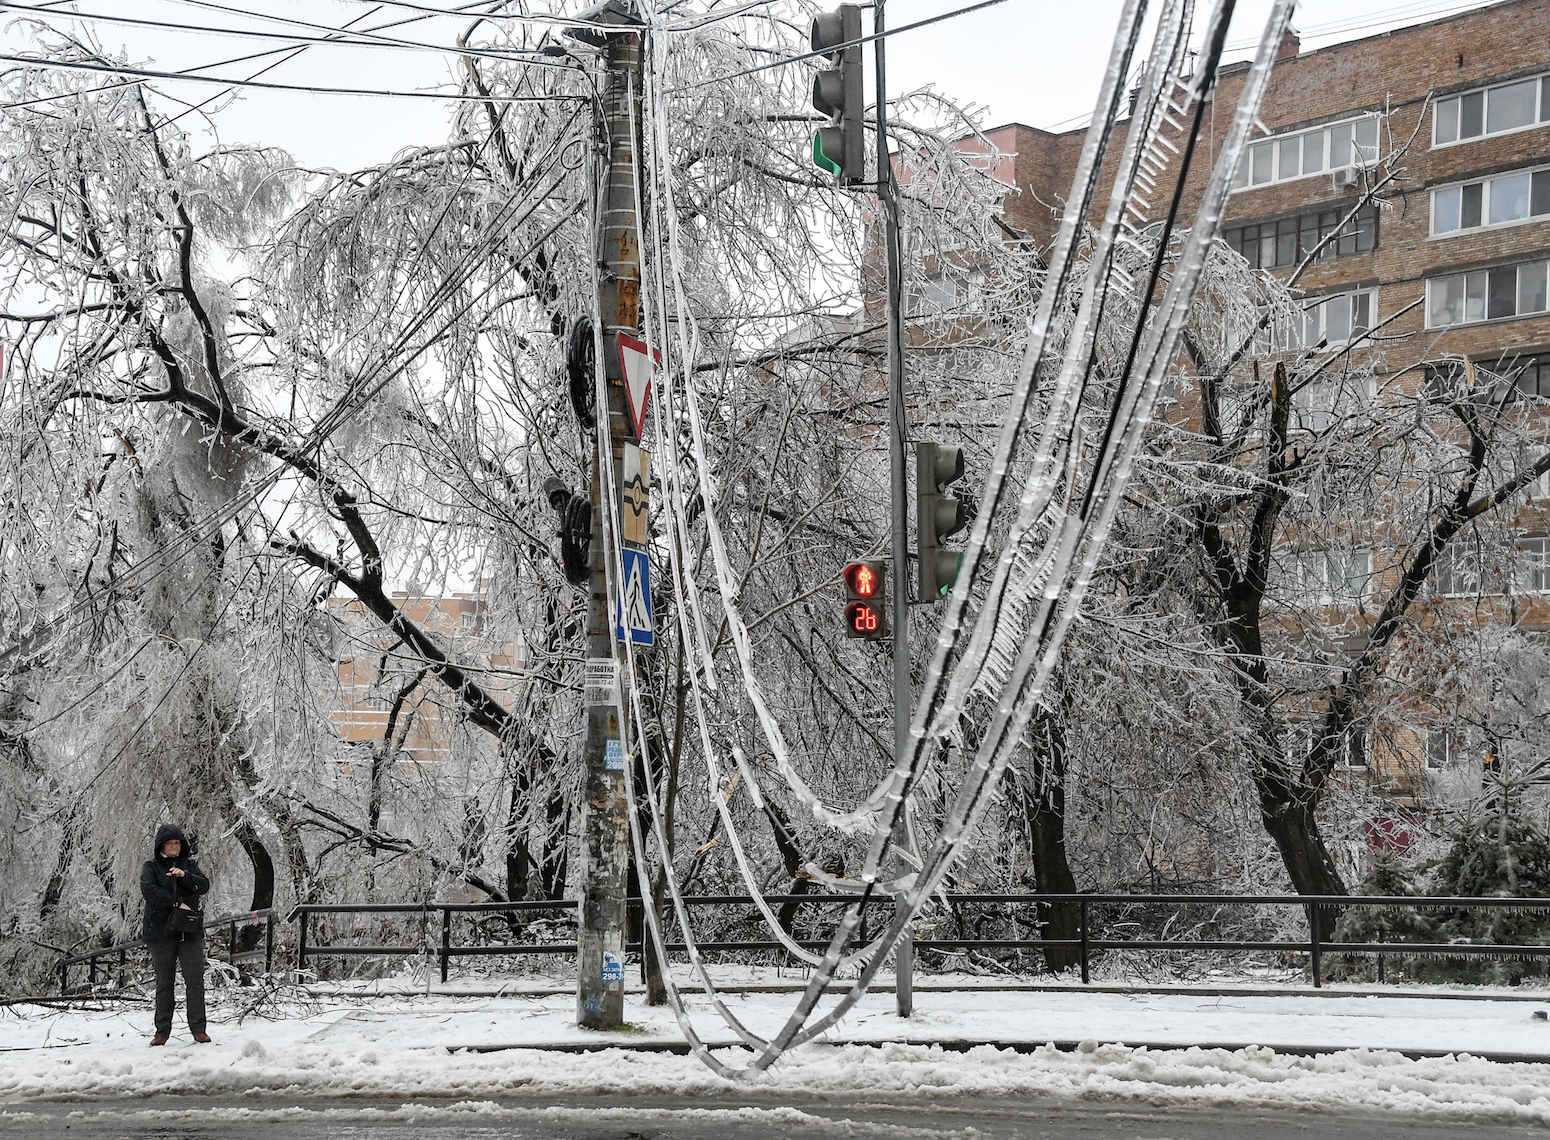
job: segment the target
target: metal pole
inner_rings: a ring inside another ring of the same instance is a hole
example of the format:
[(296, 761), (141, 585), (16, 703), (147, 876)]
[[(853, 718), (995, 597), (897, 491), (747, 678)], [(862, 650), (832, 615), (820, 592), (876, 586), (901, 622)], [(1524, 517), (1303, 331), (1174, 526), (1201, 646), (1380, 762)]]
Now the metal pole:
[(451, 909), (443, 906), (442, 911), (440, 959), (439, 963), (441, 983), (445, 985), (448, 980), (450, 952)]
[(1089, 937), (1089, 903), (1084, 899), (1080, 905), (1080, 957), (1081, 979), (1083, 985), (1090, 984)]
[(265, 975), (272, 973), (274, 944), (274, 915), (271, 907), (266, 917), (265, 948)]
[(1312, 980), (1314, 988), (1321, 988), (1321, 973), (1322, 953), (1319, 924), (1320, 917), (1319, 906), (1315, 903), (1308, 906), (1308, 912), (1310, 923), (1310, 954), (1311, 958)]
[[(581, 1027), (607, 1030), (624, 1022), (624, 944), (626, 871), (629, 847), (624, 765), (608, 769), (607, 742), (624, 740), (612, 689), (589, 685), (585, 690), (586, 720), (582, 751), (583, 767), (582, 889), (578, 934), (577, 1018)], [(601, 310), (601, 366), (605, 371), (608, 407), (598, 409), (599, 430), (607, 430), (617, 472), (629, 432), (616, 334), (638, 334), (639, 327), (640, 264), (635, 199), (636, 158), (633, 148), (642, 70), (641, 34), (632, 25), (607, 33), (601, 148), (608, 166), (600, 214)], [(588, 662), (616, 661), (607, 594), (608, 535), (603, 525), (603, 471), (595, 468), (590, 488), (593, 510), (587, 638)], [(619, 488), (609, 487), (615, 505)]]
[(308, 927), (309, 913), (303, 909), (300, 914), (300, 924), (298, 942), (297, 975), (297, 981), (300, 982), (300, 974), (305, 971), (305, 964), (308, 953)]
[[(909, 645), (909, 620), (908, 493), (905, 451), (908, 431), (904, 384), (902, 316), (902, 277), (898, 199), (888, 142), (885, 48), (885, 0), (875, 0), (873, 11), (876, 93), (877, 190), (884, 218), (887, 271), (887, 299), (889, 454), (891, 505), (894, 733), (894, 758), (903, 755), (907, 747), (912, 707), (911, 664)], [(907, 932), (895, 949), (896, 1011), (899, 1017), (910, 1017), (912, 1010), (913, 936)], [(903, 844), (903, 813), (894, 840)]]

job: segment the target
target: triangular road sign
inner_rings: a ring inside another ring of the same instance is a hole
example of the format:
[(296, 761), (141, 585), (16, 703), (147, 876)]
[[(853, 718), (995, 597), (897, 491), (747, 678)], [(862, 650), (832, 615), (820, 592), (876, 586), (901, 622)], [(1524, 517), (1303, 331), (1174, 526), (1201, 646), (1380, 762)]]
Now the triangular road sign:
[(620, 332), (617, 338), (628, 413), (636, 439), (643, 439), (646, 412), (650, 397), (653, 375), (660, 362), (660, 353), (643, 342)]

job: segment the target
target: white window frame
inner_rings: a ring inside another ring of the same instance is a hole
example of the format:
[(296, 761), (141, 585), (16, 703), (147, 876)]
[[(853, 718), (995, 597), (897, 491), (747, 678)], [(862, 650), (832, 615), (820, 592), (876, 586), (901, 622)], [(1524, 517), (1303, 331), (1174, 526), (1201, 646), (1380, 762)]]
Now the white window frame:
[(1424, 767), (1430, 771), (1443, 771), (1452, 767), (1462, 749), (1456, 730), (1443, 727), (1431, 727), (1426, 730), (1424, 745)]
[(1322, 722), (1307, 719), (1285, 721), (1281, 736), (1282, 757), (1296, 766), (1304, 762), (1311, 751), (1317, 724)]
[[(1349, 377), (1327, 375), (1318, 380), (1302, 385), (1293, 393), (1290, 420), (1291, 430), (1306, 431), (1317, 434), (1326, 431), (1338, 416), (1343, 417), (1364, 412), (1372, 405), (1375, 393), (1375, 379), (1370, 375), (1359, 378), (1360, 388), (1356, 389)], [(1353, 394), (1358, 402), (1357, 406), (1350, 406)]]
[[(1452, 274), (1444, 274), (1426, 278), (1425, 325), (1426, 329), (1443, 329), (1536, 316), (1550, 311), (1550, 260), (1532, 260), (1506, 266), (1496, 266)], [(1513, 313), (1489, 317), (1489, 273), (1510, 268), (1515, 272), (1514, 309)], [(1450, 322), (1434, 321), (1434, 310), (1438, 302), (1437, 295), (1448, 283), (1457, 280), (1463, 283), (1464, 310), (1462, 319)], [(1539, 295), (1545, 300), (1545, 308), (1522, 308), (1526, 286), (1532, 290), (1539, 281), (1546, 281), (1545, 291)], [(1469, 317), (1469, 301), (1472, 287), (1483, 278), (1479, 317)]]
[[(1367, 771), (1371, 769), (1370, 743), (1366, 724), (1361, 722), (1349, 726), (1340, 741), (1340, 767), (1355, 771)], [(1359, 764), (1352, 758), (1359, 754), (1361, 759)]]
[[(1486, 597), (1484, 555), (1471, 539), (1463, 546), (1456, 538), (1443, 549), (1432, 573), (1435, 592), (1439, 597), (1454, 598)], [(1446, 568), (1446, 581), (1443, 575)]]
[[(1478, 178), (1435, 187), (1430, 192), (1431, 212), (1429, 238), (1438, 239), (1474, 233), (1489, 229), (1500, 229), (1550, 219), (1550, 210), (1539, 214), (1533, 212), (1533, 183), (1535, 174), (1550, 179), (1550, 164), (1501, 172), (1486, 178)], [(1530, 181), (1528, 213), (1523, 217), (1497, 222), (1490, 221), (1491, 203), (1494, 184), (1505, 179), (1527, 175)], [(1462, 225), (1462, 197), (1464, 189), (1475, 185), (1481, 186), (1481, 223), (1476, 226), (1466, 227)], [(1438, 205), (1441, 195), (1459, 194), (1460, 206), (1458, 212), (1460, 224), (1452, 229), (1438, 230)]]
[[(1365, 288), (1320, 295), (1306, 300), (1302, 307), (1300, 322), (1304, 326), (1294, 334), (1290, 327), (1281, 322), (1272, 332), (1273, 351), (1299, 351), (1319, 343), (1328, 333), (1328, 304), (1346, 298), (1351, 307), (1348, 311), (1349, 330), (1346, 338), (1327, 340), (1326, 349), (1349, 344), (1366, 336), (1377, 323), (1378, 298), (1376, 288)], [(1357, 299), (1365, 297), (1367, 301), (1367, 322), (1358, 328), (1354, 315)], [(1307, 337), (1306, 323), (1311, 315), (1318, 325), (1312, 340)]]
[[(1432, 150), (1456, 146), (1489, 137), (1496, 137), (1544, 127), (1550, 120), (1550, 73), (1537, 73), (1459, 92), (1434, 101), (1432, 111)], [(1536, 100), (1536, 115), (1533, 121), (1521, 126), (1495, 131), (1489, 130), (1489, 104), (1491, 91), (1531, 81), (1537, 83)], [(1482, 130), (1481, 134), (1460, 137), (1444, 142), (1438, 142), (1439, 116), (1446, 116), (1452, 111), (1455, 133), (1458, 128), (1460, 102), (1463, 98), (1477, 93), (1482, 94)]]
[(1526, 535), (1519, 538), (1517, 543), (1522, 562), (1520, 580), (1520, 586), (1525, 593), (1541, 594), (1550, 593), (1550, 537), (1543, 535)]
[[(1366, 547), (1355, 547), (1347, 551), (1316, 548), (1293, 550), (1283, 562), (1291, 595), (1304, 602), (1319, 605), (1354, 605), (1362, 608), (1370, 600), (1373, 571), (1372, 550)], [(1337, 583), (1341, 592), (1336, 594)], [(1354, 582), (1357, 588), (1349, 589)]]
[[(1232, 193), (1295, 180), (1329, 175), (1336, 171), (1357, 168), (1369, 169), (1376, 164), (1381, 146), (1382, 112), (1368, 112), (1314, 128), (1275, 134), (1250, 143), (1246, 146), (1232, 185)], [(1351, 161), (1336, 167), (1330, 164), (1331, 144), (1329, 133), (1347, 126), (1352, 128)], [(1286, 175), (1281, 172), (1282, 143), (1299, 139), (1299, 169), (1297, 174)], [(1317, 135), (1323, 156), (1319, 170), (1304, 171), (1305, 161), (1302, 156), (1307, 144), (1305, 140)], [(1267, 181), (1253, 181), (1254, 156), (1262, 148), (1269, 148), (1272, 175)], [(1355, 141), (1357, 124), (1371, 121), (1375, 124), (1371, 158), (1357, 152), (1367, 149), (1367, 145)]]
[(908, 296), (906, 307), (910, 316), (956, 316), (982, 312), (984, 302), (986, 276), (984, 268), (967, 268), (949, 267), (936, 273), (924, 276), (909, 284), (906, 291)]

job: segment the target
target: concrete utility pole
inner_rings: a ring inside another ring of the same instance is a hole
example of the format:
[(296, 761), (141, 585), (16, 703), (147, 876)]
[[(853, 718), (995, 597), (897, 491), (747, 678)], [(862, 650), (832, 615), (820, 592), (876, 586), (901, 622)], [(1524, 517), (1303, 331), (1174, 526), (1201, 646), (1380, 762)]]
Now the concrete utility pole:
[[(887, 269), (887, 306), (889, 441), (893, 591), (894, 757), (902, 756), (907, 746), (913, 704), (912, 697), (909, 621), (908, 493), (905, 450), (909, 431), (904, 386), (902, 307), (902, 277), (898, 197), (888, 142), (884, 23), (885, 0), (874, 0), (873, 17), (876, 83), (877, 193), (884, 214)], [(913, 935), (907, 931), (895, 951), (896, 1011), (900, 1017), (909, 1017), (912, 1011)], [(894, 841), (901, 847), (907, 846), (902, 813)]]
[[(624, 1023), (624, 944), (629, 827), (625, 780), (629, 776), (616, 700), (618, 660), (610, 614), (606, 571), (616, 537), (605, 529), (602, 499), (607, 471), (595, 469), (590, 489), (593, 512), (583, 754), (582, 889), (579, 912), (577, 1010), (580, 1027), (605, 1030)], [(600, 147), (608, 162), (600, 214), (598, 261), (601, 267), (601, 365), (606, 378), (607, 408), (598, 410), (598, 430), (607, 429), (616, 474), (622, 465), (623, 443), (632, 436), (627, 417), (617, 334), (639, 335), (640, 266), (633, 143), (642, 77), (641, 25), (631, 5), (611, 0), (582, 15), (580, 19), (620, 25), (618, 32), (578, 27), (570, 35), (604, 49), (606, 65)], [(620, 488), (610, 485), (611, 514), (618, 515)]]

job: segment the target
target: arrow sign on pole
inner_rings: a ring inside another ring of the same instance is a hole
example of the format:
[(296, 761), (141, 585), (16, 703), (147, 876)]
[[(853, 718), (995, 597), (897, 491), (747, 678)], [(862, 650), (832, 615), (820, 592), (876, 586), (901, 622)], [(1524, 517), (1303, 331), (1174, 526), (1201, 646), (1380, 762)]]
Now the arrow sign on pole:
[(637, 645), (652, 646), (654, 642), (650, 583), (648, 558), (645, 551), (622, 548), (623, 585), (617, 611), (616, 638), (621, 641), (628, 639)]
[(617, 337), (629, 419), (637, 441), (643, 438), (646, 412), (650, 397), (653, 375), (660, 362), (661, 354), (643, 342), (620, 332)]

